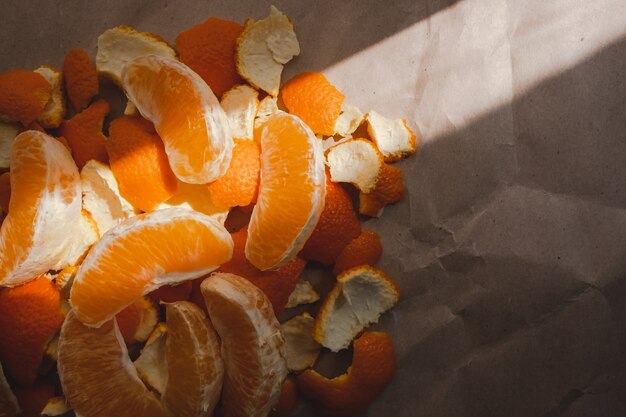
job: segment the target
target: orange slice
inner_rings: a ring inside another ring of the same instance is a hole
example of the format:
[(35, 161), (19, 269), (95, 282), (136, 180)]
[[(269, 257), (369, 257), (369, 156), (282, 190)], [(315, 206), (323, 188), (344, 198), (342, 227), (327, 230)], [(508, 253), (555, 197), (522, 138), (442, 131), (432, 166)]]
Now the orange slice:
[(233, 142), (227, 118), (216, 97), (204, 81), (188, 67), (174, 59), (155, 56), (147, 56), (136, 59), (127, 65), (122, 75), (123, 86), (129, 98), (144, 117), (153, 122), (157, 131), (164, 143), (172, 170), (181, 181), (197, 184), (208, 183), (222, 176), (230, 164)]
[(70, 295), (71, 303), (79, 319), (90, 326), (98, 326), (142, 296), (163, 285), (186, 281), (207, 274), (232, 257), (233, 241), (224, 227), (211, 217), (189, 210), (173, 208), (140, 215), (129, 219), (110, 230), (96, 243), (83, 262), (74, 280)]
[(166, 306), (167, 322), (167, 330), (165, 346), (165, 355), (167, 363), (167, 382), (162, 397), (165, 417), (197, 417), (213, 415), (213, 411), (220, 398), (224, 374), (224, 366), (219, 338), (215, 330), (203, 311), (193, 303), (183, 301), (170, 304)]
[(287, 374), (284, 341), (280, 331), (280, 327), (267, 297), (256, 287), (245, 279), (236, 275), (224, 273), (215, 273), (201, 283), (201, 288), (211, 320), (222, 341), (225, 373), (222, 397), (223, 413), (224, 417), (259, 417), (266, 416), (274, 404), (278, 401), (282, 383)]
[(316, 72), (304, 72), (289, 80), (283, 87), (281, 91), (281, 97), (289, 112), (299, 117), (310, 126), (315, 134), (332, 135), (335, 133), (335, 125), (340, 114), (345, 96), (330, 83), (322, 73)]
[(88, 327), (81, 323), (72, 311), (66, 318), (61, 331), (58, 348), (58, 372), (65, 395), (77, 415), (93, 417), (161, 417), (162, 413), (160, 401), (146, 387), (140, 379), (129, 357), (124, 341), (115, 321), (111, 320), (96, 329)]
[(20, 409), (17, 400), (10, 387), (7, 381), (3, 372), (2, 366), (0, 363), (0, 409), (3, 417), (17, 417), (20, 413)]
[(366, 332), (354, 342), (354, 352), (351, 366), (346, 374), (341, 375), (333, 379), (328, 379), (313, 370), (307, 370), (297, 377), (299, 391), (305, 396), (313, 400), (318, 410), (322, 416), (335, 417), (354, 417), (361, 414), (384, 390), (391, 380), (395, 370), (396, 361), (394, 349), (391, 339), (388, 334), (376, 332)]
[(18, 136), (13, 143), (11, 163), (11, 197), (9, 205), (9, 212), (0, 229), (0, 285), (14, 286), (32, 279), (52, 269), (61, 269), (69, 264), (68, 255), (77, 250), (77, 243), (72, 232), (81, 225), (81, 194), (78, 170), (67, 149), (57, 140), (43, 133), (35, 131), (26, 131)]
[(260, 133), (261, 153), (261, 176), (258, 197), (250, 221), (246, 246), (246, 257), (257, 267), (262, 270), (277, 268), (293, 259), (302, 248), (313, 231), (323, 210), (326, 187), (323, 152), (320, 142), (299, 118), (285, 113), (281, 113), (272, 116), (265, 122)]
[(24, 385), (29, 385), (34, 383), (37, 377), (37, 371), (42, 362), (47, 344), (59, 330), (63, 322), (64, 316), (61, 307), (61, 299), (59, 290), (50, 280), (42, 276), (23, 285), (13, 288), (0, 288), (0, 352), (0, 361), (3, 365), (6, 373), (18, 383)]

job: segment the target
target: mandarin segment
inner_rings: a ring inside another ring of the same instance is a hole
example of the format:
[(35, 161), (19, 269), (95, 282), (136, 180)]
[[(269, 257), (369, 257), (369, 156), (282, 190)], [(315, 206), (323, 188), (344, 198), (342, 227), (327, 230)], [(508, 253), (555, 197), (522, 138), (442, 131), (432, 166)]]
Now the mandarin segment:
[(61, 307), (61, 299), (59, 291), (50, 280), (43, 276), (17, 287), (0, 289), (0, 355), (0, 362), (4, 367), (5, 372), (19, 384), (24, 385), (33, 384), (37, 378), (38, 369), (42, 362), (46, 345), (60, 329), (64, 319)]
[(20, 122), (25, 126), (32, 124), (43, 111), (51, 96), (52, 87), (45, 77), (33, 71), (29, 71), (21, 69), (15, 69), (0, 73), (0, 121), (7, 122)]
[(326, 187), (323, 152), (319, 141), (305, 124), (297, 117), (283, 113), (272, 115), (264, 124), (260, 136), (261, 152), (261, 176), (257, 201), (253, 210), (248, 230), (249, 237), (246, 243), (246, 256), (251, 263), (262, 270), (275, 269), (289, 262), (302, 248), (314, 229), (323, 210)]
[(344, 271), (357, 266), (364, 265), (369, 265), (374, 266), (381, 258), (383, 249), (380, 237), (375, 231), (367, 230), (363, 230), (360, 235), (349, 243), (340, 254), (337, 259), (333, 270), (333, 274), (338, 275)]
[(169, 165), (164, 146), (158, 135), (150, 122), (140, 117), (123, 116), (111, 122), (109, 129), (110, 137), (106, 147), (110, 160), (111, 169), (119, 186), (120, 194), (135, 207), (144, 211), (149, 211), (159, 204), (167, 200), (174, 195), (178, 187), (178, 182)]
[(222, 410), (224, 417), (264, 417), (278, 401), (282, 383), (287, 374), (284, 343), (279, 324), (274, 315), (271, 304), (262, 291), (240, 276), (224, 273), (215, 273), (201, 283), (201, 289), (211, 320), (222, 341), (225, 375), (222, 396)]
[(140, 379), (130, 359), (124, 342), (115, 320), (109, 320), (98, 328), (90, 328), (81, 323), (74, 313), (70, 312), (63, 323), (58, 348), (58, 371), (64, 394), (77, 415), (93, 417), (162, 417), (161, 403), (146, 387)]
[(256, 201), (258, 192), (261, 160), (259, 145), (253, 141), (236, 139), (230, 166), (224, 175), (208, 185), (212, 200), (218, 206), (223, 207), (246, 206)]
[(247, 229), (244, 228), (239, 231), (232, 234), (232, 238), (234, 243), (233, 256), (229, 261), (220, 266), (219, 271), (235, 274), (245, 278), (263, 291), (272, 304), (275, 314), (278, 315), (282, 312), (288, 300), (289, 296), (294, 289), (300, 275), (306, 265), (306, 261), (299, 257), (296, 257), (292, 260), (278, 269), (270, 271), (262, 271), (255, 267), (245, 256), (245, 248), (247, 237)]
[(207, 186), (203, 184), (188, 184), (178, 180), (177, 192), (166, 201), (157, 205), (153, 210), (160, 210), (174, 207), (178, 207), (196, 211), (212, 217), (220, 223), (224, 224), (229, 213), (229, 209), (219, 205), (215, 202)]
[(93, 62), (85, 50), (81, 48), (71, 48), (64, 57), (63, 68), (63, 73), (65, 85), (65, 89), (70, 103), (75, 112), (81, 112), (87, 107), (93, 97), (97, 96), (99, 91), (98, 80), (98, 76)]
[(59, 135), (65, 138), (71, 149), (75, 161), (79, 168), (82, 168), (88, 161), (93, 159), (104, 163), (108, 163), (108, 157), (105, 145), (107, 139), (102, 132), (105, 117), (109, 114), (110, 106), (106, 101), (101, 99), (95, 102), (69, 120), (63, 122), (59, 129)]
[(349, 195), (339, 184), (331, 182), (327, 177), (325, 205), (318, 222), (310, 237), (306, 242), (300, 254), (304, 259), (317, 261), (325, 265), (331, 265), (350, 241), (358, 236), (362, 230), (355, 212)]
[(362, 265), (345, 271), (337, 277), (337, 282), (323, 303), (316, 320), (313, 335), (317, 342), (334, 352), (347, 348), (355, 336), (371, 324), (377, 322), (381, 314), (388, 310), (396, 304), (400, 296), (398, 288), (392, 279), (382, 271), (367, 265)]
[(366, 332), (354, 342), (354, 352), (351, 366), (346, 373), (332, 379), (328, 379), (313, 370), (308, 370), (299, 375), (297, 379), (299, 389), (302, 394), (312, 400), (322, 416), (335, 417), (355, 417), (364, 411), (384, 390), (391, 381), (395, 370), (396, 361), (394, 348), (389, 334), (376, 332)]
[(172, 208), (136, 216), (121, 223), (106, 233), (93, 247), (81, 265), (72, 285), (70, 300), (78, 318), (89, 325), (97, 327), (142, 296), (164, 285), (186, 281), (209, 273), (231, 258), (233, 244), (230, 236), (223, 226), (209, 216), (185, 209)]
[(11, 194), (9, 213), (2, 224), (0, 231), (0, 285), (14, 286), (32, 279), (52, 269), (61, 269), (75, 262), (84, 248), (82, 239), (76, 239), (74, 233), (82, 233), (81, 193), (78, 170), (67, 149), (57, 140), (43, 133), (35, 131), (27, 131), (19, 134), (12, 145), (12, 163), (10, 180)]
[(180, 33), (176, 39), (176, 46), (180, 56), (180, 60), (201, 76), (204, 81), (208, 84), (217, 97), (221, 97), (224, 93), (234, 86), (243, 82), (237, 71), (235, 63), (236, 41), (243, 30), (243, 26), (233, 21), (211, 17), (204, 22)]
[(155, 128), (164, 143), (170, 166), (177, 177), (182, 181), (194, 184), (206, 184), (224, 175), (230, 163), (233, 145), (233, 141), (227, 118), (216, 97), (199, 75), (177, 60), (152, 55), (136, 59), (126, 66), (122, 76), (124, 89), (129, 99), (133, 102), (144, 117), (154, 123)]
[(289, 112), (299, 117), (310, 126), (315, 134), (332, 135), (335, 133), (335, 125), (340, 114), (345, 96), (331, 84), (323, 74), (318, 72), (303, 72), (286, 82), (281, 91), (281, 97)]
[(389, 204), (393, 204), (399, 201), (403, 198), (405, 190), (401, 170), (388, 164), (383, 164), (380, 174), (372, 191), (368, 193), (359, 192), (359, 212), (370, 217), (379, 217), (382, 213), (383, 208)]

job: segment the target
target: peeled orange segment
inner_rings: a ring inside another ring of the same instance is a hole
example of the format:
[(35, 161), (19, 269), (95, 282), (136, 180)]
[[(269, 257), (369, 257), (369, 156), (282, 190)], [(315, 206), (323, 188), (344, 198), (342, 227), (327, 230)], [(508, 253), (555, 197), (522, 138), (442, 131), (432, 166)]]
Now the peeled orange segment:
[(293, 57), (299, 55), (300, 49), (298, 41), (291, 22), (288, 17), (283, 14), (273, 6), (270, 6), (270, 15), (266, 18), (255, 22), (249, 19), (246, 23), (243, 31), (237, 40), (236, 64), (239, 74), (254, 87), (265, 91), (272, 96), (277, 97), (283, 65), (290, 61)]
[(0, 169), (10, 168), (11, 151), (11, 147), (13, 142), (15, 138), (19, 133), (21, 129), (20, 124), (0, 122)]
[(42, 113), (38, 116), (37, 121), (43, 128), (55, 128), (59, 126), (65, 116), (67, 108), (66, 107), (65, 98), (62, 87), (62, 74), (58, 69), (48, 66), (42, 66), (35, 70), (35, 72), (43, 76), (49, 83), (52, 89), (50, 98), (46, 104)]
[(122, 85), (122, 73), (125, 66), (133, 60), (139, 57), (150, 55), (157, 55), (175, 59), (176, 55), (175, 51), (165, 40), (158, 36), (147, 32), (139, 32), (131, 27), (122, 25), (110, 29), (101, 34), (98, 38), (97, 44), (96, 67), (98, 73), (109, 78), (118, 85)]
[(316, 319), (313, 336), (317, 342), (335, 352), (348, 347), (354, 337), (369, 325), (377, 322), (380, 315), (395, 305), (399, 298), (399, 291), (396, 285), (390, 277), (382, 271), (367, 265), (363, 265), (347, 270), (337, 277), (337, 283), (325, 300)]
[(357, 187), (360, 191), (367, 193), (373, 190), (380, 175), (384, 162), (382, 154), (379, 152), (374, 143), (366, 139), (352, 139), (331, 147), (326, 156), (328, 165), (330, 169), (331, 180), (335, 182), (346, 182), (351, 183)]
[(225, 372), (222, 400), (222, 409), (224, 417), (257, 417), (266, 416), (271, 408), (278, 400), (282, 383), (287, 374), (284, 340), (280, 331), (280, 327), (269, 301), (262, 291), (241, 276), (225, 273), (215, 273), (201, 283), (201, 289), (211, 321), (215, 327), (222, 341)]
[(17, 400), (10, 387), (6, 379), (2, 369), (2, 365), (0, 363), (0, 416), (5, 417), (17, 417), (20, 413), (20, 409)]
[(288, 369), (291, 371), (300, 371), (313, 366), (321, 350), (321, 345), (316, 342), (313, 337), (313, 331), (315, 320), (310, 314), (306, 313), (296, 316), (281, 324), (281, 331), (285, 339), (286, 345), (286, 356)]
[(54, 138), (37, 131), (27, 131), (18, 135), (13, 144), (11, 162), (11, 197), (8, 215), (5, 219), (0, 230), (0, 285), (13, 286), (27, 281), (52, 269), (61, 269), (70, 264), (65, 258), (68, 252), (76, 251), (77, 242), (72, 234), (80, 227), (82, 201), (78, 170), (67, 148)]
[(137, 299), (163, 285), (175, 283), (199, 277), (212, 271), (232, 257), (233, 240), (224, 227), (215, 220), (203, 214), (179, 208), (173, 208), (136, 216), (109, 230), (91, 250), (80, 267), (71, 289), (70, 300), (78, 318), (90, 326), (99, 326)]
[(261, 130), (261, 176), (257, 203), (254, 207), (248, 230), (248, 239), (246, 243), (246, 256), (258, 269), (265, 270), (280, 267), (294, 258), (303, 246), (315, 227), (323, 209), (326, 188), (323, 153), (320, 142), (306, 125), (296, 117), (282, 112), (268, 119)]
[(233, 145), (233, 141), (227, 118), (217, 99), (206, 83), (188, 67), (174, 59), (155, 56), (146, 56), (132, 61), (125, 69), (122, 75), (122, 83), (128, 97), (136, 106), (142, 115), (153, 123), (164, 144), (172, 170), (181, 181), (198, 184), (211, 182), (224, 174), (230, 163)]
[(88, 211), (96, 223), (99, 231), (101, 235), (125, 219), (136, 214), (135, 210), (129, 202), (121, 196), (117, 182), (109, 166), (96, 160), (90, 160), (83, 168), (80, 173), (83, 198), (84, 209)]
[(297, 377), (299, 391), (305, 396), (312, 400), (321, 416), (330, 417), (355, 417), (363, 412), (384, 390), (391, 381), (395, 371), (396, 361), (394, 348), (390, 337), (387, 333), (373, 332), (366, 332), (354, 342), (354, 352), (351, 366), (346, 373), (332, 379), (328, 379), (313, 370), (307, 370)]
[(168, 331), (166, 337), (165, 351), (167, 363), (167, 383), (162, 396), (162, 401), (165, 417), (195, 417), (212, 416), (215, 407), (220, 398), (224, 374), (224, 366), (219, 338), (215, 330), (203, 311), (193, 303), (182, 301), (168, 304), (166, 308)]
[(58, 371), (64, 394), (78, 416), (101, 417), (162, 417), (161, 404), (154, 394), (150, 392), (139, 378), (129, 356), (124, 342), (115, 320), (111, 320), (96, 329), (85, 326), (71, 311), (66, 318), (61, 331), (58, 349)]
[(415, 154), (417, 145), (416, 136), (412, 130), (407, 125), (405, 120), (399, 119), (388, 119), (374, 111), (370, 111), (366, 117), (368, 133), (384, 156), (385, 162), (393, 162), (409, 156)]

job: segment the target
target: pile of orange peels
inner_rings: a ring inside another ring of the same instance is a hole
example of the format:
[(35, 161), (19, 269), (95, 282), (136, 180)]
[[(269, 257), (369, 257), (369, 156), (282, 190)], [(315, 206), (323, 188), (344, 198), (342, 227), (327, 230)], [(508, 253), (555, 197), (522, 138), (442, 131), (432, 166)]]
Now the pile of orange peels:
[[(295, 409), (299, 393), (309, 399), (322, 416), (360, 415), (392, 380), (396, 358), (389, 334), (365, 330), (398, 302), (399, 290), (393, 279), (375, 266), (384, 251), (378, 233), (361, 228), (362, 216), (379, 217), (385, 206), (402, 200), (404, 192), (401, 170), (391, 164), (416, 153), (416, 137), (404, 120), (388, 119), (374, 111), (362, 113), (320, 72), (304, 72), (281, 85), (282, 68), (301, 51), (291, 20), (272, 6), (268, 18), (241, 24), (213, 17), (179, 34), (174, 47), (159, 36), (121, 25), (100, 34), (95, 60), (83, 49), (70, 49), (60, 70), (44, 66), (35, 70), (13, 69), (0, 75), (0, 416), (73, 415), (97, 417), (287, 416)], [(330, 380), (314, 370), (321, 349), (333, 352), (352, 348), (352, 365), (346, 373)], [(118, 115), (99, 94), (99, 77), (109, 78), (129, 99), (124, 114)], [(308, 264), (320, 264), (335, 276), (332, 290), (322, 298), (303, 274)]]

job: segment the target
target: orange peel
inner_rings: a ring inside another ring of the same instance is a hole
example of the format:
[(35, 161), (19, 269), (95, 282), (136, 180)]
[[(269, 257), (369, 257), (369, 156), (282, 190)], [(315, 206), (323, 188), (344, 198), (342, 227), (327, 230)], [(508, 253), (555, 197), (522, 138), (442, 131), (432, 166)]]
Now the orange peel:
[(310, 282), (306, 280), (300, 279), (296, 284), (294, 289), (289, 296), (287, 303), (285, 307), (288, 308), (292, 308), (300, 305), (313, 303), (319, 300), (320, 298), (319, 294), (315, 290)]
[(333, 274), (337, 275), (351, 268), (362, 265), (369, 265), (373, 266), (381, 259), (383, 248), (378, 233), (370, 230), (363, 230), (360, 235), (349, 243), (340, 254), (337, 259), (333, 270)]
[(5, 122), (21, 122), (24, 126), (28, 126), (33, 122), (41, 115), (50, 99), (52, 91), (52, 87), (45, 77), (33, 71), (29, 71), (21, 69), (15, 69), (0, 73), (0, 121)]
[(49, 83), (51, 87), (51, 95), (49, 100), (46, 104), (42, 113), (38, 116), (37, 121), (43, 128), (55, 128), (59, 126), (66, 114), (67, 109), (66, 107), (65, 98), (62, 87), (63, 82), (61, 72), (56, 68), (49, 66), (42, 66), (35, 70), (35, 72), (43, 76)]
[(401, 170), (388, 164), (383, 164), (380, 174), (372, 191), (368, 193), (359, 192), (359, 212), (370, 217), (380, 217), (385, 206), (399, 201), (403, 198), (405, 190)]
[(159, 318), (159, 313), (155, 304), (150, 298), (143, 296), (121, 311), (116, 316), (116, 320), (124, 341), (128, 344), (145, 342), (149, 337), (157, 325)]
[(396, 285), (390, 277), (382, 271), (367, 265), (362, 265), (345, 271), (337, 277), (337, 283), (324, 301), (316, 319), (313, 335), (317, 342), (334, 352), (347, 348), (355, 336), (371, 324), (377, 322), (381, 314), (388, 310), (396, 304), (399, 298), (399, 291)]
[(231, 130), (234, 139), (241, 139), (252, 140), (254, 131), (254, 121), (259, 107), (258, 92), (248, 85), (237, 85), (226, 92), (222, 97), (220, 103), (226, 114)]
[(395, 370), (396, 361), (394, 349), (391, 339), (388, 334), (376, 332), (366, 332), (354, 342), (354, 352), (351, 366), (346, 373), (332, 379), (328, 379), (313, 370), (307, 370), (297, 377), (299, 391), (306, 397), (312, 400), (322, 416), (335, 417), (355, 417), (363, 412), (384, 390), (391, 381)]
[(71, 48), (64, 57), (63, 68), (63, 73), (66, 93), (69, 101), (75, 112), (80, 112), (86, 108), (90, 102), (99, 92), (98, 77), (95, 66), (93, 62), (85, 50), (81, 48)]
[(0, 169), (6, 169), (10, 167), (11, 153), (11, 147), (14, 140), (20, 132), (21, 128), (20, 125), (13, 123), (7, 123), (0, 121)]
[(6, 378), (3, 371), (2, 365), (0, 363), (0, 410), (2, 410), (2, 417), (17, 417), (21, 412), (17, 399), (12, 391)]
[(415, 154), (417, 145), (416, 136), (412, 130), (407, 125), (406, 121), (402, 119), (388, 119), (374, 111), (370, 111), (366, 117), (368, 133), (383, 155), (386, 162), (394, 162), (409, 156)]
[(341, 112), (336, 121), (334, 130), (336, 134), (344, 137), (350, 135), (356, 131), (363, 121), (365, 116), (357, 107), (347, 104), (344, 102), (341, 108)]
[(377, 149), (375, 144), (366, 139), (351, 139), (338, 144), (332, 147), (327, 151), (326, 158), (330, 173), (331, 180), (335, 182), (345, 182), (353, 184), (361, 191), (367, 193), (373, 190), (380, 175), (384, 162), (382, 154)]
[(316, 361), (321, 349), (321, 345), (314, 340), (313, 335), (315, 320), (310, 314), (306, 313), (296, 316), (281, 324), (281, 331), (285, 339), (287, 367), (291, 371), (302, 371), (313, 366)]

